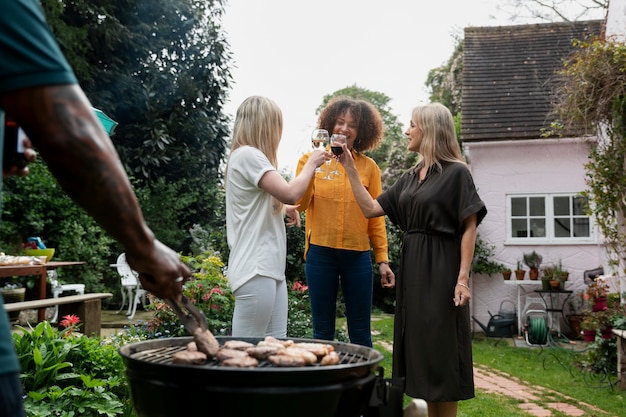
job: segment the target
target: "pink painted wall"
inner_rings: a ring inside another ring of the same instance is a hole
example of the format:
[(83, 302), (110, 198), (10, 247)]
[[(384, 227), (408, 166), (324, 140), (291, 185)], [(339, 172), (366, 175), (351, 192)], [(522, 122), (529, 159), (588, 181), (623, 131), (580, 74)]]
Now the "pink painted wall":
[[(596, 238), (592, 244), (523, 245), (506, 243), (506, 193), (539, 193), (580, 192), (586, 188), (584, 165), (587, 161), (589, 146), (585, 139), (537, 139), (535, 140), (470, 143), (465, 145), (471, 169), (479, 194), (486, 204), (488, 213), (478, 230), (482, 239), (495, 247), (495, 260), (514, 269), (518, 260), (522, 260), (522, 255), (534, 250), (543, 256), (543, 265), (561, 263), (571, 274), (565, 289), (577, 291), (583, 290), (586, 286), (583, 281), (583, 271), (603, 265), (604, 260), (599, 231), (594, 229)], [(517, 304), (517, 286), (505, 283), (499, 274), (495, 276), (476, 275), (472, 280), (472, 314), (483, 323), (487, 323), (490, 317), (488, 312), (495, 314), (499, 311), (503, 300), (511, 300)], [(528, 292), (541, 288), (541, 281), (537, 281), (537, 286), (523, 286)], [(473, 323), (475, 331), (481, 331), (480, 327)], [(510, 310), (510, 303), (505, 306)]]

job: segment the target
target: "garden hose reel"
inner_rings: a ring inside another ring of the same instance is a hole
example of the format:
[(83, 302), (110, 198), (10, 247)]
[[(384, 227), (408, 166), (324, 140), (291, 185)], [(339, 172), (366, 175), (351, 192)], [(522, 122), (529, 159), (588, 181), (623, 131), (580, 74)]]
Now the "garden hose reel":
[(544, 310), (528, 310), (526, 314), (526, 329), (525, 333), (526, 341), (529, 345), (541, 346), (547, 344), (549, 331), (548, 322), (548, 313)]

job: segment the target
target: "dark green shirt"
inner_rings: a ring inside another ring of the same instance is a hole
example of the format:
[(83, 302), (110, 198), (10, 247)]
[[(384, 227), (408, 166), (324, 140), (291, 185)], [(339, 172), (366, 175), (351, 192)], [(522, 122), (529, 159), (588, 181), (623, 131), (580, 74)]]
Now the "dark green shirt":
[[(47, 26), (44, 15), (39, 2), (35, 0), (0, 0), (0, 95), (4, 93), (30, 87), (57, 84), (76, 84), (77, 80), (71, 68), (65, 59), (54, 37)], [(0, 296), (0, 374), (15, 372), (19, 372), (19, 366), (12, 342), (8, 317)], [(4, 139), (4, 111), (0, 108), (0, 138)], [(0, 162), (2, 159), (2, 146), (0, 146)]]

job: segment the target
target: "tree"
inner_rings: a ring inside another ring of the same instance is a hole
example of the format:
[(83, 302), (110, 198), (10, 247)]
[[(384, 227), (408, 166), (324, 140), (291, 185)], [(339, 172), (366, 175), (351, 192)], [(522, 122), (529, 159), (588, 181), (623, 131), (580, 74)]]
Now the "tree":
[(462, 82), (463, 58), (463, 40), (457, 37), (455, 48), (451, 56), (445, 64), (429, 71), (425, 84), (430, 90), (430, 101), (440, 103), (447, 107), (453, 115), (459, 114), (461, 110)]
[[(215, 197), (221, 188), (222, 172), (230, 121), (223, 113), (223, 105), (231, 79), (229, 68), (230, 53), (219, 23), (223, 8), (221, 0), (150, 0), (141, 2), (110, 0), (77, 0), (70, 2), (43, 0), (43, 5), (53, 30), (90, 100), (119, 123), (112, 140), (128, 173), (137, 179), (134, 185), (148, 188), (143, 196), (160, 195), (160, 200), (186, 204), (174, 214), (174, 221), (164, 222), (158, 209), (146, 210), (149, 224), (168, 226), (165, 230), (155, 227), (156, 236), (182, 250), (190, 242), (187, 229), (198, 222), (211, 229), (223, 227), (223, 220), (214, 214), (223, 212), (221, 199)], [(161, 179), (174, 184), (166, 189), (159, 183)], [(163, 236), (175, 237), (178, 242), (171, 242)], [(186, 234), (187, 243), (180, 242)]]
[(596, 222), (602, 231), (610, 262), (614, 266), (620, 266), (623, 272), (626, 261), (626, 149), (626, 72), (626, 44), (609, 40), (595, 40), (590, 42), (582, 42), (578, 44), (579, 48), (565, 63), (564, 67), (559, 73), (559, 83), (555, 92), (555, 112), (559, 116), (565, 131), (578, 130), (585, 130), (589, 133), (594, 133), (601, 139), (593, 145), (588, 162), (585, 166), (588, 189), (584, 194), (589, 198), (590, 203), (589, 212), (594, 215)]
[(505, 0), (502, 4), (498, 6), (498, 9), (509, 12), (512, 21), (526, 20), (538, 20), (547, 22), (560, 21), (570, 22), (583, 20), (606, 12), (609, 0), (509, 0)]

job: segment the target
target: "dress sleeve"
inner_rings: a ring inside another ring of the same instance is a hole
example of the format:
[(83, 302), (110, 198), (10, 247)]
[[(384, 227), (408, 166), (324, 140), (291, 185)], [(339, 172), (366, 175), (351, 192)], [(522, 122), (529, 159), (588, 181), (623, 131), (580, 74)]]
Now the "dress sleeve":
[(392, 223), (402, 230), (406, 230), (406, 224), (401, 215), (400, 211), (400, 207), (398, 203), (400, 193), (404, 185), (407, 173), (404, 173), (397, 182), (387, 189), (376, 198), (386, 215)]
[(460, 195), (459, 215), (458, 218), (459, 224), (464, 224), (465, 219), (471, 215), (477, 213), (477, 225), (479, 225), (487, 214), (487, 210), (485, 204), (479, 196), (469, 169), (462, 169), (463, 175), (461, 180)]

